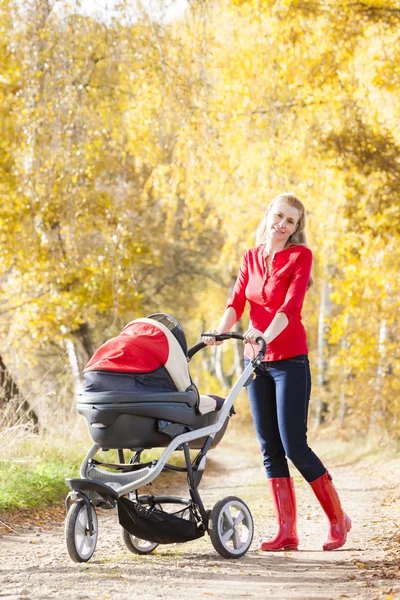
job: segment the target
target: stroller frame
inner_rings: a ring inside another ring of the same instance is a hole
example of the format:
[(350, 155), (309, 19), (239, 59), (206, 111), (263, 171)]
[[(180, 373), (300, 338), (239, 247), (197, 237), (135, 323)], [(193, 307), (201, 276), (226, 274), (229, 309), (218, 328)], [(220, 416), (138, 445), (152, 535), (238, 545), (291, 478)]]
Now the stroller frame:
[[(141, 465), (140, 458), (141, 450), (137, 451), (128, 464), (124, 462), (124, 450), (118, 449), (120, 464), (111, 464), (95, 461), (94, 457), (101, 448), (97, 443), (93, 444), (84, 458), (80, 468), (80, 479), (66, 479), (71, 490), (66, 499), (67, 518), (66, 525), (66, 541), (70, 557), (76, 562), (85, 562), (91, 558), (97, 542), (97, 520), (95, 508), (114, 508), (120, 498), (128, 496), (141, 505), (183, 504), (195, 514), (202, 536), (207, 530), (214, 546), (221, 555), (227, 558), (238, 558), (247, 552), (253, 537), (253, 525), (250, 511), (243, 501), (235, 497), (225, 498), (225, 504), (217, 503), (212, 511), (206, 510), (199, 493), (198, 488), (205, 468), (206, 456), (216, 434), (220, 431), (231, 414), (231, 409), (241, 389), (251, 376), (252, 371), (263, 359), (266, 349), (264, 338), (259, 338), (260, 350), (243, 371), (226, 397), (215, 422), (211, 425), (181, 434), (172, 439), (158, 460)], [(151, 483), (164, 470), (187, 472), (190, 499), (168, 496), (138, 495), (137, 490), (142, 487)], [(227, 506), (231, 506), (241, 513), (240, 520), (244, 520), (251, 531), (251, 540), (244, 545), (239, 543), (237, 531), (239, 523), (232, 523), (235, 539), (233, 549), (222, 539), (227, 537), (226, 526), (221, 526), (221, 514), (226, 516)], [(167, 461), (176, 450), (183, 450), (186, 467), (170, 466)], [(135, 543), (134, 536), (130, 539), (123, 535), (124, 541), (130, 550), (139, 554), (146, 554), (159, 544), (145, 547), (152, 549), (146, 551)], [(84, 544), (86, 551), (79, 551), (75, 538), (79, 521), (83, 527), (87, 539)], [(189, 442), (200, 438), (205, 438), (204, 444), (193, 461), (191, 460)], [(218, 340), (235, 339), (245, 340), (243, 335), (235, 332), (229, 332), (222, 334), (210, 334)], [(189, 362), (193, 355), (207, 345), (201, 342), (189, 349), (188, 356)], [(96, 465), (113, 468), (118, 472), (111, 472), (100, 469)]]

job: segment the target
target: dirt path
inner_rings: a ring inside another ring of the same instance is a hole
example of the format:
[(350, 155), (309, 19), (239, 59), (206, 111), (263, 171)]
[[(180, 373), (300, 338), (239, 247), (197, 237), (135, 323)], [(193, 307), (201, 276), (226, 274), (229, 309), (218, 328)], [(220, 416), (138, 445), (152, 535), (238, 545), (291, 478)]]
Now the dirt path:
[[(209, 461), (201, 486), (202, 496), (208, 508), (225, 496), (238, 495), (251, 507), (255, 523), (255, 542), (246, 556), (236, 561), (222, 559), (214, 550), (208, 535), (198, 541), (179, 545), (161, 546), (150, 556), (137, 556), (129, 552), (120, 540), (116, 514), (112, 511), (100, 513), (99, 542), (95, 553), (90, 563), (78, 565), (72, 563), (66, 552), (61, 525), (49, 531), (31, 525), (30, 529), (18, 529), (19, 535), (11, 534), (0, 537), (0, 600), (19, 600), (60, 598), (142, 600), (189, 598), (193, 600), (212, 598), (248, 598), (286, 600), (330, 600), (347, 599), (392, 600), (400, 598), (400, 569), (399, 554), (393, 545), (394, 520), (400, 520), (400, 509), (395, 500), (398, 491), (394, 486), (394, 469), (399, 468), (399, 463), (385, 465), (384, 469), (367, 468), (363, 465), (329, 465), (344, 505), (353, 520), (353, 528), (345, 547), (335, 552), (323, 552), (321, 548), (328, 524), (308, 485), (299, 478), (295, 478), (298, 503), (300, 548), (299, 552), (263, 553), (257, 550), (257, 541), (272, 534), (275, 528), (272, 509), (256, 443), (239, 441), (247, 449), (240, 451), (232, 436), (209, 454)], [(177, 492), (176, 483), (171, 489), (171, 493)]]

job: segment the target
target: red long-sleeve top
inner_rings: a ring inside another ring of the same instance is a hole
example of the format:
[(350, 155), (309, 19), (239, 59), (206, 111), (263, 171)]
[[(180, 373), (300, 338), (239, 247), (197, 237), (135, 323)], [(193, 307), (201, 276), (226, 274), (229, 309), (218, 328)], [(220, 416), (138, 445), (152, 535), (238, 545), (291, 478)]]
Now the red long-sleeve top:
[[(308, 353), (306, 334), (301, 318), (301, 311), (310, 276), (312, 263), (312, 252), (308, 247), (300, 245), (293, 245), (275, 253), (269, 273), (266, 264), (267, 253), (264, 243), (246, 251), (244, 255), (237, 280), (235, 284), (231, 298), (226, 308), (233, 307), (239, 320), (243, 313), (247, 300), (250, 306), (250, 320), (253, 327), (258, 329), (264, 333), (278, 312), (284, 312), (288, 319), (288, 325), (268, 346), (264, 361), (280, 360)], [(245, 345), (245, 356), (251, 359), (254, 355), (253, 347), (249, 344)]]

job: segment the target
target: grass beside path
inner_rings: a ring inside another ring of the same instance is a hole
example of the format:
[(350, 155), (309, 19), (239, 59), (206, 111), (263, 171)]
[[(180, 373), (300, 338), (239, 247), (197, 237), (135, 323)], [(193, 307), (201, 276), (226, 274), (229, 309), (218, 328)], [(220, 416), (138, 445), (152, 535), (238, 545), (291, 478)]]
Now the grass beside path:
[(5, 461), (0, 463), (0, 511), (16, 508), (30, 508), (41, 505), (51, 504), (59, 501), (66, 493), (67, 487), (65, 483), (65, 477), (72, 476), (76, 473), (75, 465), (71, 465), (65, 461), (51, 459), (40, 463), (30, 462), (16, 463)]
[[(0, 438), (0, 470), (0, 515), (12, 511), (38, 508), (53, 505), (64, 501), (69, 489), (65, 481), (67, 477), (79, 477), (79, 469), (83, 459), (93, 442), (85, 428), (81, 427), (72, 436), (59, 431), (53, 434), (31, 435), (17, 439), (10, 438), (5, 442), (4, 438)], [(100, 453), (95, 457), (108, 462), (118, 462), (117, 451), (110, 451), (106, 453)], [(142, 461), (155, 459), (161, 454), (162, 450), (146, 451), (142, 454)], [(170, 463), (181, 464), (181, 456), (177, 454), (169, 459)]]
[[(18, 509), (29, 509), (54, 504), (63, 500), (69, 491), (64, 478), (78, 476), (80, 464), (92, 442), (86, 429), (77, 429), (71, 437), (60, 432), (52, 435), (46, 434), (10, 440), (0, 448), (0, 512)], [(364, 467), (369, 464), (373, 467), (382, 464), (386, 465), (400, 456), (399, 449), (391, 445), (383, 445), (367, 439), (345, 440), (337, 431), (322, 430), (317, 434), (313, 432), (310, 436), (311, 445), (329, 469), (336, 464), (353, 464), (362, 463)], [(242, 448), (251, 446), (255, 452), (259, 448), (251, 425), (237, 422), (230, 427), (224, 439), (231, 443), (240, 438)], [(116, 451), (112, 451), (102, 456), (107, 461), (118, 461)], [(144, 459), (156, 458), (161, 452), (148, 452)], [(172, 458), (179, 462), (179, 454)], [(244, 443), (246, 438), (251, 444)]]
[(76, 443), (64, 445), (59, 444), (59, 436), (40, 435), (42, 436), (31, 436), (14, 442), (12, 446), (1, 453), (0, 466), (0, 512), (8, 510), (32, 508), (39, 506), (50, 505), (59, 501), (66, 495), (67, 489), (65, 478), (75, 476), (79, 470), (83, 449), (79, 449)]

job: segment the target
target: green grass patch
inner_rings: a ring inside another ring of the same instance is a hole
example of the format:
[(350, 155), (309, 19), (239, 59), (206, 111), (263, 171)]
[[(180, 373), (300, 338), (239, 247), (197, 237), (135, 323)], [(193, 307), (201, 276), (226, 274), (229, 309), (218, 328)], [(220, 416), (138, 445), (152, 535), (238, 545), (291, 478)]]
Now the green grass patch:
[[(77, 427), (72, 436), (63, 431), (51, 434), (44, 434), (16, 439), (12, 432), (7, 436), (0, 437), (0, 512), (7, 510), (33, 508), (57, 503), (64, 500), (69, 490), (65, 482), (65, 477), (79, 477), (79, 469), (82, 461), (92, 443), (85, 429)], [(360, 438), (346, 438), (337, 431), (323, 430), (309, 434), (311, 446), (330, 467), (339, 464), (354, 464), (379, 465), (384, 462), (387, 467), (400, 458), (399, 448), (384, 439), (375, 440), (370, 437)], [(232, 453), (247, 453), (259, 457), (259, 447), (253, 427), (233, 421), (221, 443), (229, 447)], [(97, 453), (96, 458), (105, 462), (118, 463), (118, 454), (116, 450)], [(156, 449), (143, 452), (141, 459), (144, 462), (159, 458), (164, 449)], [(167, 462), (180, 466), (184, 465), (183, 452), (175, 452)], [(125, 460), (129, 461), (130, 453), (125, 451)], [(192, 459), (198, 451), (191, 451)], [(261, 454), (258, 463), (261, 465)]]
[[(57, 503), (65, 499), (69, 489), (65, 481), (66, 477), (79, 477), (79, 471), (81, 463), (92, 443), (86, 433), (78, 430), (72, 438), (62, 432), (51, 434), (42, 434), (38, 436), (31, 436), (20, 439), (6, 439), (7, 443), (0, 450), (0, 512), (7, 510), (33, 508)], [(97, 460), (112, 463), (119, 463), (117, 450), (99, 452), (96, 456)], [(142, 462), (158, 459), (162, 453), (163, 449), (145, 450), (141, 458)], [(184, 465), (184, 459), (183, 452), (175, 452), (167, 462), (177, 465)], [(125, 463), (130, 459), (131, 453), (125, 451)], [(191, 451), (192, 458), (196, 455), (198, 451)]]
[(57, 460), (47, 460), (39, 463), (28, 463), (0, 462), (0, 511), (18, 508), (31, 508), (43, 505), (56, 503), (66, 496), (68, 488), (65, 482), (65, 477), (76, 475), (78, 465), (74, 465)]
[(67, 495), (68, 488), (64, 478), (79, 476), (79, 465), (87, 449), (80, 440), (73, 440), (60, 434), (54, 435), (44, 434), (37, 436), (31, 435), (17, 440), (9, 436), (5, 439), (3, 438), (4, 445), (0, 450), (0, 511), (49, 505), (60, 501)]

